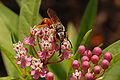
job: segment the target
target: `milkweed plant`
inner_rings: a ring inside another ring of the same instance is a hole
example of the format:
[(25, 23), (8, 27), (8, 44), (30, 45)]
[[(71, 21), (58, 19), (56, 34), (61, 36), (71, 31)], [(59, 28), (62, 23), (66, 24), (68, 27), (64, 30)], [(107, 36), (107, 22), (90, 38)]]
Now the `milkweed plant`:
[[(98, 0), (89, 0), (88, 4), (84, 13), (83, 16), (80, 26), (79, 32), (76, 35), (76, 32), (73, 26), (69, 25), (68, 25), (66, 30), (68, 34), (69, 41), (65, 36), (62, 42), (54, 35), (55, 28), (49, 28), (50, 27), (54, 25), (49, 25), (49, 27), (44, 22), (45, 25), (41, 27), (37, 27), (39, 22), (43, 20), (43, 19), (39, 14), (39, 12), (41, 0), (16, 0), (20, 7), (20, 14), (18, 15), (5, 6), (1, 3), (0, 4), (0, 14), (1, 12), (0, 19), (0, 33), (1, 31), (0, 38), (0, 47), (2, 54), (3, 59), (8, 75), (7, 77), (0, 77), (0, 79), (4, 80), (5, 79), (9, 79), (22, 80), (20, 79), (31, 80), (37, 79), (40, 80), (94, 80), (101, 79), (108, 80), (110, 75), (111, 76), (112, 76), (114, 80), (115, 80), (113, 74), (115, 74), (110, 72), (113, 70), (114, 66), (119, 66), (119, 64), (115, 64), (120, 61), (120, 41), (118, 41), (112, 44), (103, 50), (101, 49), (102, 43), (91, 50), (89, 49), (89, 45), (91, 34), (94, 24), (96, 16), (98, 3)], [(71, 43), (73, 46), (73, 48), (71, 48)], [(7, 14), (9, 13), (10, 15)]]

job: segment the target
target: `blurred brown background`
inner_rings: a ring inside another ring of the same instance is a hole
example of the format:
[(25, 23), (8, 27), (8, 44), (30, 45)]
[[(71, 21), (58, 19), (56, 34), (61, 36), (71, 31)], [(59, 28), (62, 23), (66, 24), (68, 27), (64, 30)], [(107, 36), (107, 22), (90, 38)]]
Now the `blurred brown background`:
[[(120, 39), (120, 0), (99, 0), (98, 7), (97, 17), (96, 20), (93, 33), (92, 36), (90, 44), (90, 48), (92, 49), (95, 46), (99, 45), (101, 43), (105, 44), (101, 47), (104, 48), (116, 41)], [(48, 17), (46, 12), (47, 8), (52, 8), (57, 14), (64, 26), (67, 27), (67, 23), (72, 21), (76, 28), (76, 32), (78, 30), (82, 16), (89, 0), (42, 0), (42, 3), (40, 9), (40, 14), (44, 17)], [(16, 0), (1, 0), (2, 3), (18, 14), (20, 13), (20, 8), (17, 3)], [(0, 76), (7, 76), (7, 74), (3, 65), (2, 58), (0, 58)]]

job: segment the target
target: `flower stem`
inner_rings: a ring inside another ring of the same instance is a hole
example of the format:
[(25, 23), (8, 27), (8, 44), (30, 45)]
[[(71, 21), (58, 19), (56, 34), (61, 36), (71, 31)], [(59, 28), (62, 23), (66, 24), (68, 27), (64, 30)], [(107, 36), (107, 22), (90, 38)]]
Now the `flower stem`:
[(63, 61), (65, 59), (61, 59), (61, 60), (54, 62), (48, 62), (48, 64), (55, 64)]
[(101, 71), (102, 74), (94, 78), (95, 79), (96, 79), (104, 75), (105, 70)]
[(55, 52), (56, 51), (54, 51), (51, 56), (47, 59), (47, 62), (54, 56)]
[(40, 51), (42, 51), (41, 47), (39, 43), (39, 37), (37, 35), (37, 40)]
[(33, 49), (38, 58), (40, 58), (37, 52), (34, 47), (33, 45), (32, 47)]

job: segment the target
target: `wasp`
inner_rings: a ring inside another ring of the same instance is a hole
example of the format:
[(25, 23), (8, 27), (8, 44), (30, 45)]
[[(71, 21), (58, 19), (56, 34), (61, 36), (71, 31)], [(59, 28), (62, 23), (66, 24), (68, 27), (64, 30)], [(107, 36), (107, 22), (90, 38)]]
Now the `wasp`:
[(56, 14), (52, 9), (48, 8), (47, 11), (47, 13), (50, 18), (51, 19), (47, 18), (44, 18), (41, 22), (37, 24), (38, 27), (42, 27), (46, 26), (50, 29), (53, 28), (54, 29), (53, 36), (57, 36), (55, 37), (60, 40), (60, 52), (58, 56), (62, 55), (61, 54), (61, 47), (62, 43), (66, 37), (67, 39), (70, 43), (72, 49), (72, 45), (71, 42), (68, 38), (68, 34), (65, 29), (65, 28), (58, 17), (57, 16)]

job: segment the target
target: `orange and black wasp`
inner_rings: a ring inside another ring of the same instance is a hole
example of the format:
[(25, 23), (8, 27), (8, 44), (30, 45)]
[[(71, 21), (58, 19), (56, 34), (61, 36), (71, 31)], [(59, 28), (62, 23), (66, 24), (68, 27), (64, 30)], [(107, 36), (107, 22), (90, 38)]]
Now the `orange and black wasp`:
[(42, 27), (47, 26), (49, 28), (53, 28), (54, 30), (53, 36), (57, 36), (55, 37), (60, 40), (60, 52), (59, 57), (61, 54), (61, 47), (62, 43), (66, 37), (67, 39), (70, 43), (72, 49), (72, 45), (69, 39), (68, 38), (68, 34), (65, 29), (65, 28), (58, 17), (57, 16), (56, 14), (52, 9), (48, 8), (47, 13), (50, 18), (51, 19), (47, 18), (44, 18), (41, 22), (37, 24), (37, 27)]

